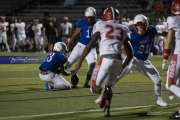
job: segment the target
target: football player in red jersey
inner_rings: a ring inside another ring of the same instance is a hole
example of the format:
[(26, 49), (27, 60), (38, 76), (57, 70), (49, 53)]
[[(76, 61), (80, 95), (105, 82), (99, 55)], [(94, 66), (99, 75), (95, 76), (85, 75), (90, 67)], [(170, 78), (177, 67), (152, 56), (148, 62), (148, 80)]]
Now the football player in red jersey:
[[(169, 65), (167, 73), (167, 77), (166, 86), (168, 90), (178, 97), (180, 97), (180, 46), (179, 48), (180, 44), (180, 0), (174, 0), (172, 3), (171, 8), (171, 12), (173, 16), (171, 16), (167, 18), (168, 28), (168, 32), (167, 37), (165, 43), (163, 54), (163, 64), (167, 64), (168, 59), (170, 55), (171, 50), (173, 46), (172, 45), (173, 42), (175, 42), (175, 47), (171, 61), (170, 65)], [(172, 119), (180, 119), (180, 109), (171, 116)]]

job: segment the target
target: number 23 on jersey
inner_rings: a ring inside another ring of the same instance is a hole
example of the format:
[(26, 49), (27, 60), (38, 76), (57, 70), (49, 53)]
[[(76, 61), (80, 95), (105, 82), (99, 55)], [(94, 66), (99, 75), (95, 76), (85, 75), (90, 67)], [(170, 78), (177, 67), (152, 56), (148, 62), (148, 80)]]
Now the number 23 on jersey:
[(108, 28), (108, 32), (106, 34), (106, 38), (111, 39), (116, 39), (121, 41), (122, 39), (123, 41), (123, 32), (121, 28), (119, 27), (115, 27), (111, 25), (106, 25), (107, 26), (105, 26), (107, 30)]

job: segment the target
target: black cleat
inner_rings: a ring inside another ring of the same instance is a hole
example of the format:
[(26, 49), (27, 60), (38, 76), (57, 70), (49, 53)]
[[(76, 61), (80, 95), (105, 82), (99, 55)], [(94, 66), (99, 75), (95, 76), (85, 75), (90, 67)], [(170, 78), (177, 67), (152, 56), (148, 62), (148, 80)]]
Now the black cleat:
[(107, 117), (111, 116), (110, 115), (110, 106), (112, 98), (112, 93), (113, 95), (111, 87), (106, 86), (104, 91), (102, 97), (98, 98), (96, 101), (96, 103), (98, 103), (100, 108), (104, 109), (104, 115)]
[(174, 112), (170, 117), (170, 119), (175, 120), (180, 120), (180, 112), (178, 111)]

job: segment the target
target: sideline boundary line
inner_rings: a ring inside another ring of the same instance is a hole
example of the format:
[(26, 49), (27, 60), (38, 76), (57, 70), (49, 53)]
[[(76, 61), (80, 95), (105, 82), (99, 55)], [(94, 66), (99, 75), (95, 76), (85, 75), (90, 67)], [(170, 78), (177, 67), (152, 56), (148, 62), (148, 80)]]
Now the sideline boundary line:
[[(0, 120), (16, 119), (25, 118), (41, 117), (51, 116), (60, 115), (76, 114), (79, 113), (86, 113), (99, 112), (103, 110), (100, 109), (93, 109), (89, 110), (81, 110), (77, 111), (63, 112), (49, 113), (41, 114), (25, 115), (12, 116), (6, 117), (0, 117)], [(141, 106), (125, 107), (120, 107), (110, 109), (113, 111), (124, 110), (136, 109), (145, 108), (156, 106), (154, 105), (144, 105), (146, 106)], [(177, 104), (168, 104), (171, 105), (180, 105), (180, 103), (175, 103)], [(154, 114), (151, 115), (160, 115), (156, 113)], [(161, 115), (163, 112), (160, 113), (160, 114)]]

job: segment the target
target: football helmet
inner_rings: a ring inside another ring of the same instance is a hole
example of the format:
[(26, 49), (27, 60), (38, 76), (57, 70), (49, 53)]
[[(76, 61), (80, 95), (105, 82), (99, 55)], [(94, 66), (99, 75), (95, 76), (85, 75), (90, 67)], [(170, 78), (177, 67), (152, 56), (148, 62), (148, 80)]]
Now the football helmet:
[(86, 9), (84, 13), (84, 16), (87, 17), (95, 17), (96, 15), (96, 9), (93, 7), (90, 7), (86, 8)]
[(117, 9), (115, 9), (115, 16), (119, 16), (120, 14), (119, 10)]
[(104, 10), (102, 14), (102, 19), (106, 21), (111, 20), (115, 20), (115, 9), (113, 7), (109, 7), (105, 9)]
[(58, 42), (54, 44), (54, 46), (53, 50), (58, 52), (62, 51), (63, 52), (67, 52), (68, 50), (66, 44), (63, 42)]
[(180, 15), (180, 0), (175, 0), (172, 2), (171, 9), (171, 13), (174, 15)]
[(139, 14), (134, 17), (134, 21), (133, 21), (136, 26), (138, 23), (144, 23), (148, 28), (149, 25), (148, 18), (142, 14)]

